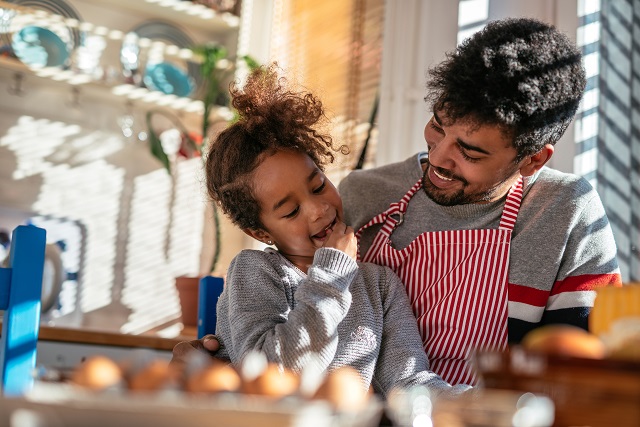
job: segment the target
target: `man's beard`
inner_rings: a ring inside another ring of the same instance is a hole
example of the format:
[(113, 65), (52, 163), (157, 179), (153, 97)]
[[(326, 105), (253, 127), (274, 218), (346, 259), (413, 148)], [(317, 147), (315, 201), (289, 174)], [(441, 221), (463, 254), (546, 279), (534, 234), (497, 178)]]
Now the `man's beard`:
[(446, 206), (453, 206), (467, 204), (487, 202), (493, 200), (498, 190), (501, 186), (510, 176), (502, 180), (495, 186), (480, 192), (469, 194), (465, 194), (465, 190), (469, 184), (464, 178), (450, 175), (452, 174), (443, 173), (438, 169), (438, 173), (448, 178), (454, 179), (462, 183), (462, 188), (454, 193), (446, 192), (437, 187), (431, 182), (427, 176), (430, 165), (427, 159), (425, 170), (423, 174), (422, 185), (423, 190), (430, 199), (439, 205)]

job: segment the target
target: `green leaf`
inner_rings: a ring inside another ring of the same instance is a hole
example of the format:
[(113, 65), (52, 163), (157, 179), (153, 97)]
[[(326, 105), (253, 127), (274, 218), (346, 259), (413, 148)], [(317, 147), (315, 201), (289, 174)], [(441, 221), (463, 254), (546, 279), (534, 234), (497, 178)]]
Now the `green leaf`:
[(241, 58), (246, 64), (250, 71), (252, 71), (260, 67), (260, 65), (254, 58), (249, 55), (245, 55), (241, 56)]
[(155, 157), (160, 160), (160, 161), (166, 169), (169, 174), (171, 173), (170, 161), (163, 149), (161, 142), (159, 138), (153, 129), (151, 125), (151, 119), (153, 115), (154, 111), (149, 111), (146, 116), (147, 128), (148, 128), (149, 142), (151, 154)]

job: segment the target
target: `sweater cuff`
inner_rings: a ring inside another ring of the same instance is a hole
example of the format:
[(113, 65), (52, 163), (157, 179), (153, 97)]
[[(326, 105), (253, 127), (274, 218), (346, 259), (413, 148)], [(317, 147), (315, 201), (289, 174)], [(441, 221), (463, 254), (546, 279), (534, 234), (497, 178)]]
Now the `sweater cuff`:
[(320, 248), (315, 252), (312, 268), (316, 267), (333, 276), (338, 276), (344, 278), (349, 284), (358, 272), (358, 263), (344, 252), (334, 248)]

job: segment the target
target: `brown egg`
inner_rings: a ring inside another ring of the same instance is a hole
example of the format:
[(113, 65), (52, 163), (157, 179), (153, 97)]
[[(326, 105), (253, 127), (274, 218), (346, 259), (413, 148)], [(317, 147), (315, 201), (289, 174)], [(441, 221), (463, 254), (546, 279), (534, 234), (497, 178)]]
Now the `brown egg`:
[(135, 391), (153, 391), (172, 386), (176, 383), (178, 375), (176, 369), (170, 366), (168, 361), (157, 359), (149, 362), (146, 366), (131, 374), (128, 379), (128, 385), (130, 390)]
[(291, 395), (297, 392), (300, 382), (299, 376), (290, 370), (286, 369), (282, 372), (276, 364), (269, 363), (264, 371), (253, 380), (245, 381), (242, 389), (244, 393), (262, 395), (277, 398)]
[(75, 368), (74, 372), (72, 373), (71, 380), (75, 384), (95, 390), (100, 390), (117, 385), (122, 381), (122, 373), (121, 369), (115, 362), (108, 358), (103, 356), (91, 356)]
[(237, 391), (241, 385), (241, 379), (238, 373), (232, 366), (219, 362), (215, 362), (202, 370), (201, 370), (190, 375), (186, 382), (185, 386), (186, 390), (192, 393), (206, 393), (229, 392)]
[(586, 331), (578, 327), (564, 324), (554, 324), (545, 326), (535, 329), (527, 334), (522, 341), (522, 345), (525, 349), (555, 355), (570, 357), (601, 359), (605, 357), (606, 353), (606, 349), (604, 344), (597, 336)]
[(370, 390), (368, 391), (363, 388), (362, 380), (357, 370), (348, 366), (344, 366), (330, 372), (316, 392), (314, 396), (315, 399), (323, 399), (329, 401), (336, 410), (343, 412), (356, 412), (362, 410), (367, 404), (370, 394)]

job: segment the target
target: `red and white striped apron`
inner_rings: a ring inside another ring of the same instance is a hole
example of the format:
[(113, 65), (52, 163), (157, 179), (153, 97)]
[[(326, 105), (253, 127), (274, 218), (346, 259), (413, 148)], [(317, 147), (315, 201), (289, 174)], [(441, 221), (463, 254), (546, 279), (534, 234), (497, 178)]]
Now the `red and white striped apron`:
[(423, 340), (423, 344), (433, 371), (452, 384), (476, 384), (476, 378), (470, 363), (470, 352), (476, 348), (505, 350), (507, 346), (508, 292), (509, 254), (511, 235), (518, 213), (522, 196), (522, 177), (509, 190), (498, 229), (464, 230), (451, 230), (422, 233), (404, 249), (398, 250), (393, 247), (390, 237), (396, 227), (402, 223), (409, 201), (422, 188), (422, 180), (418, 181), (398, 203), (392, 203), (389, 209), (375, 217), (357, 232), (358, 239), (363, 230), (375, 224), (383, 224), (362, 261), (388, 266), (397, 273), (406, 287)]

